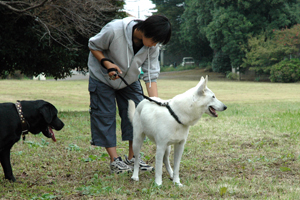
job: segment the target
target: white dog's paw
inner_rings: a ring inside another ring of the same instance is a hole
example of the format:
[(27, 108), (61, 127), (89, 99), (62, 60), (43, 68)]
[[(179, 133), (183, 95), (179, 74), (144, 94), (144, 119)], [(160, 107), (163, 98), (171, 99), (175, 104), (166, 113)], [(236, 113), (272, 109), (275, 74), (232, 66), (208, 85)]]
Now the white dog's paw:
[(159, 183), (155, 182), (155, 185), (158, 187), (162, 186), (162, 182)]
[(174, 185), (179, 187), (183, 187), (184, 185), (179, 182), (174, 182)]
[(139, 178), (137, 177), (133, 177), (132, 175), (131, 179), (135, 181), (139, 181)]

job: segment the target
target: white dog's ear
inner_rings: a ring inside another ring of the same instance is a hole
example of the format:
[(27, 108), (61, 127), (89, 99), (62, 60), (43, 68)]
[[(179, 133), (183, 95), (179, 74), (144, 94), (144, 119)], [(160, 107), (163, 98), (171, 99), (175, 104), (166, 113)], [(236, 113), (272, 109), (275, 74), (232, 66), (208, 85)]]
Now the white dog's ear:
[(205, 80), (203, 76), (201, 76), (200, 80), (197, 85), (196, 87), (199, 88), (202, 83), (202, 82), (206, 81)]
[(200, 81), (197, 85), (197, 92), (199, 95), (203, 95), (204, 93), (205, 88), (206, 90), (207, 80), (207, 75), (205, 80), (203, 76), (202, 76)]

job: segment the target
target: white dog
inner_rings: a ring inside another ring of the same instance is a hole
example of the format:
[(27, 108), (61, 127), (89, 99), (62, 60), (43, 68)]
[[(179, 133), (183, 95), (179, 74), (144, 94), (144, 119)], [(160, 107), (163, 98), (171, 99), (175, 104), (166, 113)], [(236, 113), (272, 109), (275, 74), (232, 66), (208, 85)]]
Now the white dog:
[[(201, 117), (205, 113), (213, 117), (218, 117), (216, 111), (223, 111), (227, 109), (225, 105), (215, 97), (214, 93), (209, 89), (207, 87), (208, 78), (204, 79), (203, 76), (196, 87), (190, 89), (184, 93), (176, 96), (172, 99), (165, 101), (158, 98), (151, 98), (161, 102), (167, 103), (171, 109), (171, 111), (164, 106), (160, 106), (146, 99), (140, 102), (136, 109), (133, 101), (129, 99), (129, 107), (128, 114), (133, 126), (133, 147), (134, 155), (140, 155), (140, 150), (144, 140), (145, 135), (156, 144), (156, 154), (155, 177), (155, 181), (157, 185), (162, 185), (162, 164), (164, 163), (169, 174), (174, 183), (181, 186), (179, 175), (179, 170), (180, 162), (189, 131), (189, 127), (195, 124)], [(131, 178), (137, 181), (139, 180), (139, 156), (136, 156), (135, 161), (133, 174)], [(174, 173), (170, 165), (169, 156), (171, 148), (170, 145), (174, 145)]]

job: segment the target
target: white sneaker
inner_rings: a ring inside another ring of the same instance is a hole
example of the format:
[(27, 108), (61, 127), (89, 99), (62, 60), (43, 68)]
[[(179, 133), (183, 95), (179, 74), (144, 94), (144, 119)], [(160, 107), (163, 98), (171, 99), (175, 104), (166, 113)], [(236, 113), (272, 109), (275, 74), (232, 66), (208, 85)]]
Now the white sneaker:
[(117, 174), (125, 172), (132, 172), (131, 168), (126, 164), (122, 161), (121, 157), (117, 157), (119, 158), (114, 158), (114, 161), (110, 163), (111, 173), (115, 173)]
[[(154, 168), (146, 163), (141, 159), (141, 155), (140, 157), (139, 168), (142, 171), (154, 171)], [(124, 163), (130, 167), (132, 170), (134, 167), (135, 157), (133, 157), (130, 161), (126, 155), (125, 154), (125, 158)]]

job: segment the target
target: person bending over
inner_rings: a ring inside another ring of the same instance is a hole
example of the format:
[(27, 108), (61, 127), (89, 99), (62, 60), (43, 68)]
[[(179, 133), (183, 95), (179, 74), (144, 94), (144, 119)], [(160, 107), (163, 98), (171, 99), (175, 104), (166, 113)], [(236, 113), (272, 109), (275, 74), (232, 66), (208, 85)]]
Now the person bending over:
[[(132, 99), (136, 105), (143, 100), (143, 96), (132, 90), (119, 78), (119, 75), (123, 77), (130, 86), (140, 93), (142, 93), (142, 88), (139, 80), (140, 66), (144, 73), (142, 77), (146, 84), (146, 88), (149, 96), (152, 97), (158, 96), (157, 84), (156, 80), (160, 72), (160, 67), (158, 59), (159, 55), (159, 44), (164, 45), (169, 42), (171, 35), (171, 25), (169, 21), (165, 16), (159, 15), (152, 15), (145, 20), (135, 19), (130, 17), (114, 20), (105, 25), (98, 34), (90, 38), (88, 45), (90, 51), (88, 59), (89, 75), (90, 110), (91, 132), (91, 144), (94, 145), (104, 147), (110, 156), (110, 167), (112, 173), (118, 173), (132, 170), (134, 163), (135, 156), (132, 149), (133, 129), (127, 115), (128, 104), (128, 100)], [(121, 121), (122, 141), (129, 141), (129, 151), (124, 160), (117, 154), (116, 135), (116, 105), (118, 106), (118, 110)], [(153, 168), (140, 159), (140, 170), (152, 171)]]

